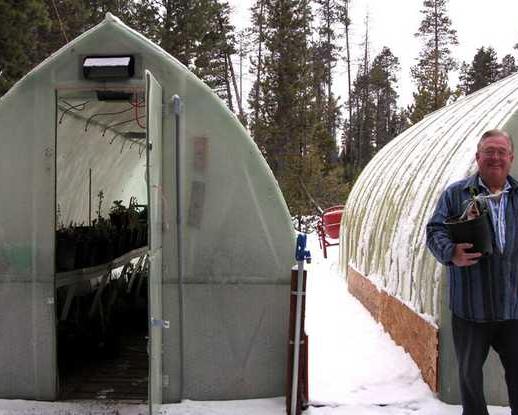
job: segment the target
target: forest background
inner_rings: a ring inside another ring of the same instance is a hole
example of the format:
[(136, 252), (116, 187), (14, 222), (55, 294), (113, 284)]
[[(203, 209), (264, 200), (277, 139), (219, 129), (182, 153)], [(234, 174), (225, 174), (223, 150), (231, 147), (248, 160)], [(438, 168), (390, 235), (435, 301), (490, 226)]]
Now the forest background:
[[(410, 71), (414, 86), (412, 102), (404, 107), (399, 106), (397, 90), (400, 62), (387, 45), (373, 56), (370, 49), (369, 34), (372, 30), (368, 15), (360, 21), (351, 20), (351, 4), (360, 0), (251, 0), (251, 22), (245, 29), (237, 30), (231, 23), (231, 8), (227, 0), (0, 0), (0, 97), (28, 71), (58, 49), (102, 20), (109, 11), (160, 46), (185, 65), (212, 88), (237, 116), (257, 144), (277, 179), (293, 216), (315, 213), (316, 204), (323, 208), (344, 203), (355, 179), (371, 158), (392, 139), (426, 116), (461, 97), (472, 93), (517, 71), (515, 56), (518, 44), (500, 59), (492, 46), (481, 45), (470, 62), (457, 62), (451, 51), (458, 44), (457, 33), (448, 13), (448, 0), (422, 0), (421, 5), (421, 21), (414, 34), (422, 47)], [(342, 101), (336, 93), (337, 64), (343, 64), (346, 69), (346, 85), (341, 86)], [(363, 34), (360, 44), (351, 42), (351, 27)], [(252, 80), (248, 88), (243, 88), (243, 66)], [(458, 81), (453, 83), (451, 73), (458, 73)], [(352, 54), (362, 57), (353, 63)]]

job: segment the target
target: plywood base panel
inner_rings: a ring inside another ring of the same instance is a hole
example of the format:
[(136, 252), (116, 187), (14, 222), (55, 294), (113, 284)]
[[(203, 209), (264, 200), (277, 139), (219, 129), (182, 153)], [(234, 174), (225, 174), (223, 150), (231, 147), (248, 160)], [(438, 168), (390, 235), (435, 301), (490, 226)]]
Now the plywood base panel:
[(396, 298), (389, 295), (384, 291), (380, 290), (365, 277), (356, 271), (348, 267), (348, 289), (369, 311), (376, 321), (380, 322), (396, 343), (404, 348), (411, 356), (421, 371), (424, 380), (434, 392), (438, 392), (438, 330), (431, 324), (423, 319), (415, 312)]

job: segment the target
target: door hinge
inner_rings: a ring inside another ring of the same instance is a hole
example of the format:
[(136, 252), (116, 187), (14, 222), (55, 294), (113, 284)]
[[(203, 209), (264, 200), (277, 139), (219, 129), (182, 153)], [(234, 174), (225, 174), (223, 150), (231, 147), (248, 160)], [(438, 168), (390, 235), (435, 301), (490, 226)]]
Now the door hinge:
[(169, 386), (169, 375), (162, 375), (162, 387), (164, 387), (164, 388)]
[(158, 319), (152, 317), (151, 320), (151, 327), (156, 327), (160, 328), (169, 329), (170, 327), (170, 323), (168, 320), (164, 320)]

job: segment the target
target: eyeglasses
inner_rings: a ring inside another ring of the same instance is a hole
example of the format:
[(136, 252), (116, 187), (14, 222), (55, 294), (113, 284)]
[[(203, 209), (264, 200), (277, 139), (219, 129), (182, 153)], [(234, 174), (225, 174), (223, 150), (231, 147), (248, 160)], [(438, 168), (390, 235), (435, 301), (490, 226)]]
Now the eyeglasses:
[(480, 152), (484, 157), (489, 158), (496, 158), (494, 157), (501, 158), (505, 158), (510, 155), (510, 151), (505, 150), (485, 149), (487, 150), (481, 150)]

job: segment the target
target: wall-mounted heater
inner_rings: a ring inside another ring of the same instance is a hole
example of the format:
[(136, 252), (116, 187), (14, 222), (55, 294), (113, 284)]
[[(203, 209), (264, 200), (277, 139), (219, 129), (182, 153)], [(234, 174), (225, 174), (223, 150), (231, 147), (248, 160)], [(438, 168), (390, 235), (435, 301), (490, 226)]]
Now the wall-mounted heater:
[(82, 66), (83, 66), (83, 72), (85, 79), (98, 80), (103, 80), (126, 79), (134, 76), (135, 68), (135, 60), (133, 56), (89, 56), (84, 58)]

